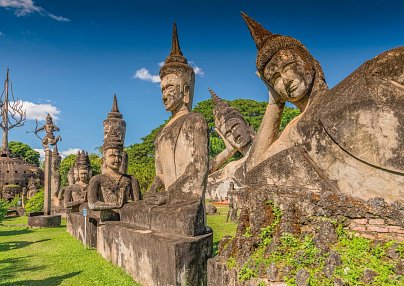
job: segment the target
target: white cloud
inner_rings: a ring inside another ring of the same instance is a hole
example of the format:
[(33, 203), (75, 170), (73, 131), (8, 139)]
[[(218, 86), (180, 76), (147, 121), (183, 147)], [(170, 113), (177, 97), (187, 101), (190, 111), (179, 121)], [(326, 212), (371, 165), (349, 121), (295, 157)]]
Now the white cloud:
[(44, 16), (47, 16), (57, 21), (61, 21), (66, 22), (70, 21), (70, 19), (60, 16), (57, 16), (53, 14), (50, 13), (43, 8), (39, 6), (36, 6), (33, 0), (0, 0), (0, 7), (6, 8), (9, 9), (14, 9), (14, 12), (17, 17), (25, 16), (30, 14), (33, 13), (37, 13)]
[(140, 68), (142, 69), (137, 70), (134, 75), (133, 78), (136, 78), (141, 80), (148, 81), (155, 83), (159, 83), (160, 82), (160, 78), (158, 75), (154, 75), (150, 74), (149, 70), (145, 68)]
[(27, 120), (33, 120), (37, 119), (41, 121), (45, 120), (47, 114), (49, 113), (55, 121), (59, 119), (58, 115), (61, 113), (59, 109), (55, 106), (49, 103), (42, 104), (38, 104), (28, 101), (22, 101), (23, 107), (22, 107), (26, 112), (26, 116)]
[(203, 72), (202, 68), (198, 67), (195, 62), (191, 61), (189, 61), (189, 63), (192, 67), (195, 73), (195, 75), (204, 76), (204, 70)]
[(77, 151), (81, 151), (81, 149), (77, 148), (70, 148), (64, 151), (59, 152), (60, 154), (63, 158), (68, 156), (69, 155), (73, 155), (71, 154), (75, 155), (79, 152)]
[[(143, 68), (140, 69), (136, 71), (133, 77), (134, 78), (155, 83), (160, 83), (161, 81), (159, 75), (152, 75), (148, 69), (143, 67)], [(196, 62), (189, 61), (189, 63), (193, 69), (196, 75), (203, 76), (204, 76), (204, 71), (199, 67), (194, 63)], [(161, 67), (164, 65), (164, 62), (160, 62), (159, 61), (158, 66)]]
[(40, 148), (36, 149), (33, 150), (37, 151), (40, 155), (40, 160), (43, 161), (45, 157), (45, 153), (43, 149), (38, 149)]
[[(60, 156), (63, 158), (67, 157), (67, 156), (72, 154), (76, 155), (78, 151), (81, 151), (81, 149), (77, 148), (70, 148), (68, 149), (63, 151), (59, 151)], [(45, 158), (45, 154), (44, 149), (40, 148), (34, 149), (36, 151), (40, 154), (40, 159), (42, 162)]]

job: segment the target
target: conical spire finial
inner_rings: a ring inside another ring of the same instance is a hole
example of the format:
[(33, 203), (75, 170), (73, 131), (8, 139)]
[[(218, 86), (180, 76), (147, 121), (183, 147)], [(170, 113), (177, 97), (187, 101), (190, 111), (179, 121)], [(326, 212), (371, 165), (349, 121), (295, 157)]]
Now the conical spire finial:
[(261, 49), (267, 39), (273, 34), (267, 30), (260, 24), (243, 12), (241, 12), (241, 15), (245, 21), (252, 37), (256, 45), (258, 50)]
[(177, 27), (175, 22), (173, 26), (172, 41), (172, 48), (170, 54), (170, 55), (174, 55), (183, 56), (180, 47), (178, 38)]
[(114, 94), (113, 103), (112, 107), (111, 112), (115, 112), (119, 113), (118, 103), (117, 102), (117, 98), (116, 94)]
[(215, 105), (219, 104), (221, 100), (211, 88), (208, 88), (209, 91), (211, 95), (212, 99), (214, 103), (214, 105)]

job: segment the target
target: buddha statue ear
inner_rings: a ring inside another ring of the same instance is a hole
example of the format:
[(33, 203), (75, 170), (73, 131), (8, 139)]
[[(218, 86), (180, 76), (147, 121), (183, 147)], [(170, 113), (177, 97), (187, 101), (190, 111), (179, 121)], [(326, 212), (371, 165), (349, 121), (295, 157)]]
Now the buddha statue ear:
[(183, 101), (187, 106), (190, 101), (190, 89), (189, 85), (185, 85), (183, 90), (184, 92)]

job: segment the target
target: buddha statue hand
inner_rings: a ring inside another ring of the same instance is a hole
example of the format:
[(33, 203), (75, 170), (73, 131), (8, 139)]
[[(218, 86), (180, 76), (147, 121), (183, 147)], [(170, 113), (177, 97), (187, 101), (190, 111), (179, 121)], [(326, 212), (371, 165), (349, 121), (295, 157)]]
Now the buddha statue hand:
[(150, 191), (146, 193), (144, 197), (145, 203), (148, 205), (154, 205), (158, 206), (163, 205), (167, 203), (168, 195), (166, 191), (157, 192), (153, 191)]

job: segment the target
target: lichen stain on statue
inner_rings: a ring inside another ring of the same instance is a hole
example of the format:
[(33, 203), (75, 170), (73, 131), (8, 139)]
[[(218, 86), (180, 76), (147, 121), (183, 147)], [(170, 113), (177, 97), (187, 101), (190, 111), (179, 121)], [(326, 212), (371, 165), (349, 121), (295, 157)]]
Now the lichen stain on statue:
[[(223, 198), (227, 197), (231, 184), (237, 189), (242, 189), (245, 185), (245, 162), (249, 154), (255, 134), (254, 130), (248, 124), (245, 120), (242, 115), (237, 109), (232, 107), (213, 92), (213, 90), (209, 89), (214, 105), (213, 109), (215, 124), (215, 130), (225, 143), (226, 148), (213, 159), (210, 164), (207, 191), (207, 198)], [(240, 160), (230, 162), (224, 166), (222, 166), (225, 162), (233, 156), (236, 152), (240, 152), (244, 156)]]
[(112, 109), (107, 118), (103, 123), (104, 127), (104, 142), (102, 147), (103, 153), (103, 164), (101, 174), (92, 177), (87, 188), (88, 206), (91, 211), (100, 211), (99, 216), (100, 222), (110, 220), (119, 220), (119, 211), (128, 201), (140, 200), (140, 189), (137, 180), (131, 176), (124, 174), (120, 172), (122, 161), (123, 147), (124, 145), (126, 123), (122, 118), (122, 114), (119, 112), (116, 95), (115, 94), (113, 102)]
[[(87, 189), (91, 175), (91, 167), (89, 158), (88, 153), (83, 150), (77, 153), (74, 165), (69, 172), (69, 185), (65, 188), (64, 193), (64, 207), (69, 209), (73, 212), (79, 212), (79, 206), (87, 201)], [(74, 173), (78, 174), (75, 180), (74, 178)]]

